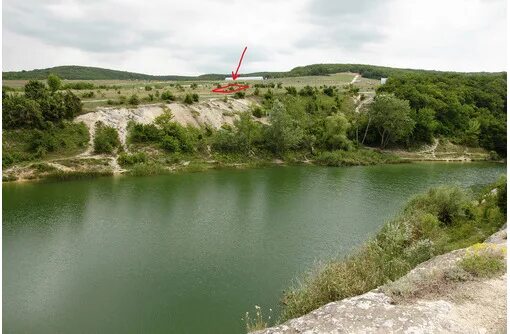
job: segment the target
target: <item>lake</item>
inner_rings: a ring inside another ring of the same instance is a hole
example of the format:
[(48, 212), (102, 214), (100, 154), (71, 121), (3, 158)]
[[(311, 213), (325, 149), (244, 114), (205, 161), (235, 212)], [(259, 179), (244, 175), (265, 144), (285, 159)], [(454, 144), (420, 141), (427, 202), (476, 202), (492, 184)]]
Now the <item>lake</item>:
[(315, 167), (280, 167), (244, 170), (222, 170), (148, 177), (115, 177), (63, 182), (3, 183), (3, 330), (8, 333), (244, 333), (244, 312), (254, 310), (254, 305), (260, 305), (266, 314), (271, 307), (276, 314), (282, 290), (290, 286), (293, 280), (311, 269), (320, 261), (345, 255), (377, 232), (381, 225), (398, 213), (409, 197), (437, 185), (454, 184), (464, 187), (475, 187), (492, 182), (506, 172), (506, 165), (491, 163), (416, 163), (410, 164), (339, 168)]

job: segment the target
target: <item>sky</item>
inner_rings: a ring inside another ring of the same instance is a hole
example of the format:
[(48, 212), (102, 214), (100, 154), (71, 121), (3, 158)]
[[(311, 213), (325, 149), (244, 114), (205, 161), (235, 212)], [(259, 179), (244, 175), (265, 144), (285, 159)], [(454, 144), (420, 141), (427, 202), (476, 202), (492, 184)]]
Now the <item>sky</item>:
[(2, 71), (42, 68), (64, 65), (92, 66), (151, 74), (164, 74), (194, 75), (206, 73), (230, 73), (236, 67), (243, 48), (248, 47), (240, 72), (271, 71), (286, 71), (298, 66), (320, 63), (358, 63), (410, 68), (462, 71), (506, 71), (506, 0), (258, 0), (254, 1), (240, 0), (44, 0), (3, 0), (2, 23)]

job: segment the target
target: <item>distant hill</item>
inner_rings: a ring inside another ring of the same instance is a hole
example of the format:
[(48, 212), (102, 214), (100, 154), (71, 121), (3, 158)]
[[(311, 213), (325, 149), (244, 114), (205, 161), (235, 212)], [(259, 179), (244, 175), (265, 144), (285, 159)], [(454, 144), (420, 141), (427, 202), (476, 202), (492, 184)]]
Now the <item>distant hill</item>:
[(41, 79), (46, 79), (50, 73), (56, 74), (57, 75), (64, 79), (73, 80), (182, 80), (191, 79), (195, 77), (177, 76), (178, 75), (159, 76), (107, 69), (95, 67), (73, 66), (60, 66), (44, 69), (38, 69), (27, 71), (22, 71), (2, 72), (2, 78), (5, 80), (18, 80)]
[[(54, 73), (64, 79), (73, 80), (153, 80), (157, 81), (198, 80), (222, 80), (230, 74), (206, 74), (198, 76), (158, 75), (152, 75), (123, 71), (100, 68), (96, 67), (74, 66), (59, 66), (50, 68), (25, 71), (18, 71), (2, 72), (2, 76), (3, 80), (15, 80), (46, 79), (50, 73)], [(269, 78), (324, 75), (346, 72), (360, 73), (363, 77), (377, 79), (394, 75), (412, 72), (445, 73), (446, 72), (415, 69), (405, 69), (359, 64), (314, 64), (295, 68), (286, 72), (259, 72), (242, 74), (241, 77), (246, 76), (263, 76)]]

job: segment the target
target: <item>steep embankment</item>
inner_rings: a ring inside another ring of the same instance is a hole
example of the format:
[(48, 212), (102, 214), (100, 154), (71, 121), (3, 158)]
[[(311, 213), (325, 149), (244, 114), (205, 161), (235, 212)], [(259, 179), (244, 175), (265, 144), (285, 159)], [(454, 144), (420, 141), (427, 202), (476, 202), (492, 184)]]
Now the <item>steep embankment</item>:
[(452, 333), (501, 333), (506, 331), (506, 292), (507, 274), (502, 270), (488, 275), (480, 270), (489, 268), (482, 265), (466, 267), (466, 259), (499, 259), (501, 264), (506, 263), (506, 229), (491, 236), (486, 242), (438, 256), (421, 264), (399, 280), (371, 291), (362, 295), (330, 303), (304, 316), (290, 320), (281, 325), (256, 332), (260, 334), (293, 333)]
[[(88, 128), (90, 135), (89, 145), (85, 151), (73, 157), (49, 159), (45, 161), (10, 167), (3, 171), (3, 180), (27, 180), (46, 177), (52, 175), (70, 176), (74, 174), (114, 174), (123, 173), (125, 170), (119, 166), (116, 155), (95, 154), (93, 148), (96, 122), (101, 122), (114, 128), (118, 131), (121, 142), (125, 146), (128, 133), (128, 125), (130, 121), (146, 124), (151, 123), (166, 110), (171, 110), (174, 120), (179, 124), (200, 127), (208, 126), (217, 129), (226, 124), (232, 125), (239, 113), (247, 112), (255, 101), (248, 99), (211, 99), (191, 105), (187, 105), (180, 103), (145, 105), (132, 108), (111, 108), (107, 107), (99, 108), (95, 111), (76, 117), (75, 122), (83, 122)], [(268, 122), (263, 118), (259, 118), (259, 122)]]

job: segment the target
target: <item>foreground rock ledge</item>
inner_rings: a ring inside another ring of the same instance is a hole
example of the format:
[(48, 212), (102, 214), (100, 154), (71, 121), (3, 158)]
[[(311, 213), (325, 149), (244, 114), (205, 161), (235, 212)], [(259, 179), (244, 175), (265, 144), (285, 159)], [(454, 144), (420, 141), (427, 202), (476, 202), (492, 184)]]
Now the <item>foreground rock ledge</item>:
[[(404, 302), (396, 302), (380, 288), (358, 296), (327, 304), (308, 314), (296, 319), (292, 319), (278, 326), (255, 332), (259, 334), (296, 333), (460, 333), (506, 333), (506, 273), (494, 278), (473, 280), (457, 283), (444, 289)], [(455, 265), (465, 253), (466, 248), (438, 256), (418, 266), (398, 281), (412, 282)], [(485, 241), (500, 249), (506, 248), (506, 230), (502, 230)]]

